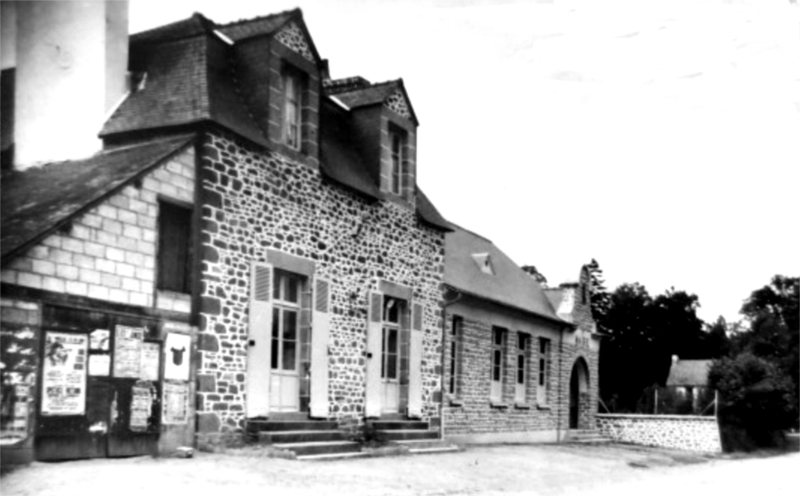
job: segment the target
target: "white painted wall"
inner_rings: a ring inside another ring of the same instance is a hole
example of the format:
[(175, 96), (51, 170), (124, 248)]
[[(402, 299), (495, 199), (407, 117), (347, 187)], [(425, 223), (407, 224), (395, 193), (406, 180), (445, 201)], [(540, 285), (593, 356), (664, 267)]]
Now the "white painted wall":
[(101, 149), (101, 142), (97, 137), (107, 113), (124, 96), (128, 54), (127, 38), (128, 24), (128, 1), (104, 1), (33, 1), (16, 3), (16, 90), (15, 113), (15, 166), (21, 169), (46, 162), (88, 157)]

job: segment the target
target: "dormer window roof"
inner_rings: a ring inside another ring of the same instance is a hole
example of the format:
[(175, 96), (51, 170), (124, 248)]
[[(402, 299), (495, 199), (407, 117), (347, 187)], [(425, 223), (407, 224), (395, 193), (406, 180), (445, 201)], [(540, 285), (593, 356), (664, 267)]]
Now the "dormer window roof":
[(495, 271), (492, 262), (491, 255), (488, 253), (476, 253), (471, 255), (481, 272), (487, 275), (495, 276)]
[(323, 88), (327, 96), (335, 96), (337, 100), (349, 108), (353, 109), (375, 105), (381, 105), (400, 116), (409, 120), (417, 127), (419, 123), (401, 79), (374, 84), (359, 76), (347, 78), (323, 81)]

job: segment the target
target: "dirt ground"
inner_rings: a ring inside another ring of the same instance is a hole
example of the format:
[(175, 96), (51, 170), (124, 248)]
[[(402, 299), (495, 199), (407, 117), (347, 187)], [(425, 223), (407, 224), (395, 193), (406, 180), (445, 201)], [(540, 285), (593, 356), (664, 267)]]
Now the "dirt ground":
[(357, 459), (323, 462), (304, 462), (263, 457), (252, 451), (229, 454), (196, 454), (193, 459), (143, 458), (37, 463), (13, 471), (0, 478), (0, 491), (3, 496), (31, 495), (74, 496), (153, 496), (161, 494), (203, 496), (345, 495), (349, 496), (408, 495), (576, 494), (650, 495), (769, 494), (797, 494), (800, 453), (755, 457), (705, 457), (673, 451), (617, 445), (543, 445), (470, 447), (460, 453)]

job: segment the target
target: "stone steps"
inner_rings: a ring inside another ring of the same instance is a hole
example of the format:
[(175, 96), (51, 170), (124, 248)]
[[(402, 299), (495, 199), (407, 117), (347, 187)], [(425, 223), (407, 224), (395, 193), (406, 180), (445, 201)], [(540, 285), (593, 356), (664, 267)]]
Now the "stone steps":
[(439, 433), (433, 431), (418, 429), (390, 429), (386, 430), (375, 430), (381, 438), (387, 441), (421, 440), (437, 439)]
[(450, 452), (456, 452), (461, 449), (456, 445), (439, 439), (432, 439), (430, 440), (408, 440), (396, 441), (396, 443), (407, 448), (410, 454), (426, 454)]
[(296, 455), (298, 459), (302, 457), (317, 455), (341, 455), (351, 453), (360, 454), (360, 445), (352, 441), (328, 441), (310, 442), (285, 443), (274, 443), (272, 446), (276, 448), (291, 451)]
[(292, 443), (311, 442), (334, 441), (343, 441), (347, 440), (345, 433), (338, 430), (274, 430), (272, 431), (262, 431), (257, 433), (257, 442), (263, 444)]
[(612, 440), (604, 436), (597, 430), (591, 429), (583, 429), (581, 430), (571, 430), (567, 432), (564, 441), (572, 443), (595, 444), (608, 443)]

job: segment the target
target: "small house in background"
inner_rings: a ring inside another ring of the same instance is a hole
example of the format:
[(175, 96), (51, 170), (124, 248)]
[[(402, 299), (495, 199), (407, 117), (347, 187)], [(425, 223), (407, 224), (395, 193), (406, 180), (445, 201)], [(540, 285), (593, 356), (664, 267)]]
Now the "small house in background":
[(677, 396), (683, 400), (691, 400), (692, 407), (692, 411), (697, 411), (699, 406), (699, 401), (704, 395), (708, 387), (708, 372), (712, 362), (710, 359), (698, 360), (680, 360), (677, 355), (673, 355), (669, 374), (666, 385), (668, 389), (672, 390)]

